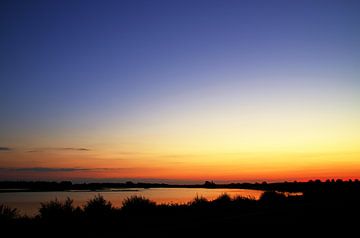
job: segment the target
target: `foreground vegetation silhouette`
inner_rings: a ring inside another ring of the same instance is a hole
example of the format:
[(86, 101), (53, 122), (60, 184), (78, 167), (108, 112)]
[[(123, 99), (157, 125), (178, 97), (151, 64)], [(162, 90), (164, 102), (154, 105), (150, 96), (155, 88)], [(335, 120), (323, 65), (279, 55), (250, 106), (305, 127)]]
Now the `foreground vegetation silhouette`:
[(346, 237), (357, 231), (360, 212), (360, 188), (358, 183), (337, 181), (326, 183), (314, 181), (304, 190), (302, 195), (291, 195), (276, 191), (264, 191), (259, 200), (249, 197), (234, 197), (224, 194), (214, 200), (210, 201), (202, 197), (197, 197), (185, 204), (158, 204), (144, 197), (135, 196), (125, 199), (121, 207), (117, 208), (99, 195), (91, 199), (82, 207), (73, 206), (73, 201), (69, 198), (64, 201), (55, 200), (41, 204), (38, 215), (34, 217), (21, 216), (17, 210), (4, 205), (0, 205), (0, 217), (1, 233), (16, 236), (32, 235), (48, 237), (73, 235), (82, 237), (87, 236), (142, 237), (195, 237), (231, 235), (237, 237), (244, 237), (244, 235), (259, 236), (268, 236), (276, 234), (276, 237), (283, 236), (321, 236), (338, 233), (341, 237)]

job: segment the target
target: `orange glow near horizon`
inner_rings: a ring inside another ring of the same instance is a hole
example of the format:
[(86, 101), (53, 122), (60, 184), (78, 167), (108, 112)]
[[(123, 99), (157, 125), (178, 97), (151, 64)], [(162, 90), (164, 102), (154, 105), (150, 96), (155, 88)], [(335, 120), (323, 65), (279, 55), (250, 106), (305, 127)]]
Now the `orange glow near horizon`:
[[(25, 152), (8, 152), (19, 159), (6, 161), (8, 168), (2, 171), (2, 176), (9, 179), (44, 180), (71, 180), (122, 179), (142, 181), (142, 179), (182, 181), (197, 181), (201, 182), (205, 180), (224, 181), (306, 181), (312, 179), (359, 179), (360, 171), (359, 152), (331, 152), (323, 153), (317, 152), (307, 153), (303, 152), (293, 153), (287, 152), (279, 153), (271, 152), (255, 153), (245, 152), (241, 153), (205, 154), (170, 154), (125, 152), (102, 154), (92, 151), (81, 152), (75, 151)], [(10, 157), (1, 156), (3, 161)]]

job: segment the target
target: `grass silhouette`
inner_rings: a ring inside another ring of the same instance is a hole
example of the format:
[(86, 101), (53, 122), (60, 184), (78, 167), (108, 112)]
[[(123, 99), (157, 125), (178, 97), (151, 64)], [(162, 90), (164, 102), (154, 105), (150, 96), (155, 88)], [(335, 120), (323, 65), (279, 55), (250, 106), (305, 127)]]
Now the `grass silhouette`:
[(0, 204), (0, 222), (3, 222), (15, 219), (19, 217), (19, 214), (17, 209), (16, 208), (12, 208), (6, 205), (2, 204)]

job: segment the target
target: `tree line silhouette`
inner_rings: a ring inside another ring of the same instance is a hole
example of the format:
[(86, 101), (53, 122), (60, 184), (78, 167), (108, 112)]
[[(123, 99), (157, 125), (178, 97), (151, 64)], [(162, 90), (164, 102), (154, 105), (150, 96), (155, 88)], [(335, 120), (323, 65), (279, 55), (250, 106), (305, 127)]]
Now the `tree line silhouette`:
[(155, 183), (149, 183), (139, 182), (137, 183), (130, 181), (123, 183), (73, 183), (70, 181), (53, 182), (45, 181), (0, 181), (0, 192), (17, 191), (17, 192), (40, 191), (55, 191), (78, 190), (90, 190), (94, 191), (108, 189), (145, 188), (229, 188), (250, 189), (270, 191), (297, 192), (302, 192), (313, 189), (322, 188), (333, 188), (341, 187), (360, 188), (360, 181), (357, 179), (344, 181), (340, 179), (334, 180), (336, 179), (328, 180), (324, 181), (318, 180), (311, 180), (307, 182), (299, 182), (295, 181), (291, 182), (267, 183), (268, 182), (257, 183), (239, 183), (217, 184), (212, 181), (206, 181), (202, 184), (177, 184)]

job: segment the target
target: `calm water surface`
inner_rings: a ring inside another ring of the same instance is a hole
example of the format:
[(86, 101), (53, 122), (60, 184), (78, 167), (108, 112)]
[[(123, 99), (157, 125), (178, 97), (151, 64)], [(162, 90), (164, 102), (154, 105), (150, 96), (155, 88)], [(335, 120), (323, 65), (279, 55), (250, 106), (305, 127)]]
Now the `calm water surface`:
[(101, 194), (106, 200), (111, 201), (115, 207), (120, 207), (125, 198), (135, 195), (143, 196), (152, 200), (158, 203), (187, 203), (195, 197), (200, 196), (204, 197), (210, 200), (214, 199), (220, 195), (226, 193), (232, 197), (239, 195), (244, 196), (250, 196), (256, 199), (259, 198), (263, 191), (242, 189), (215, 189), (193, 188), (152, 188), (150, 189), (144, 189), (122, 190), (121, 189), (104, 191), (74, 191), (52, 192), (14, 192), (0, 193), (0, 203), (8, 205), (14, 208), (18, 208), (22, 213), (31, 216), (37, 214), (40, 203), (52, 200), (56, 198), (61, 201), (69, 197), (74, 200), (74, 205), (81, 206), (96, 195)]

